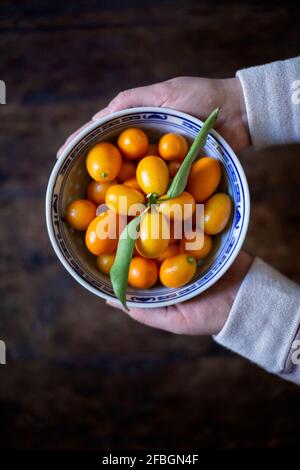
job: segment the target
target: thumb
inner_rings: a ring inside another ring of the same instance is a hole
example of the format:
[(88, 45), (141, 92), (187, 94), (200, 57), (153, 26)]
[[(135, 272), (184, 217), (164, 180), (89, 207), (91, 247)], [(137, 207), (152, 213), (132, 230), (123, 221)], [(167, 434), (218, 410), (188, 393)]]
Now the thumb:
[(125, 90), (121, 92), (103, 109), (97, 113), (93, 116), (93, 120), (96, 120), (110, 113), (116, 112), (124, 109), (139, 106), (162, 106), (167, 99), (165, 91), (167, 90), (163, 83), (158, 83), (158, 84), (141, 87)]

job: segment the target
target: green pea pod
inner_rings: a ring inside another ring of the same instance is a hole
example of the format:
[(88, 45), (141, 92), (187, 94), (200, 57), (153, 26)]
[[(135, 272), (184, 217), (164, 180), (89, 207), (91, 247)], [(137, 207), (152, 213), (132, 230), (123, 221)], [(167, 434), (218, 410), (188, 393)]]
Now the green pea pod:
[(203, 125), (190, 148), (190, 149), (183, 162), (172, 181), (167, 191), (166, 198), (174, 198), (180, 195), (185, 189), (192, 164), (198, 156), (199, 149), (204, 146), (209, 132), (213, 127), (217, 119), (219, 111), (219, 108), (216, 108), (210, 115), (206, 120)]
[(142, 214), (136, 217), (125, 227), (120, 236), (115, 259), (110, 271), (110, 277), (113, 289), (116, 296), (120, 301), (125, 309), (128, 310), (126, 303), (126, 292), (128, 280), (129, 267), (130, 265), (133, 253), (137, 230), (141, 220), (142, 215), (149, 209), (147, 208)]

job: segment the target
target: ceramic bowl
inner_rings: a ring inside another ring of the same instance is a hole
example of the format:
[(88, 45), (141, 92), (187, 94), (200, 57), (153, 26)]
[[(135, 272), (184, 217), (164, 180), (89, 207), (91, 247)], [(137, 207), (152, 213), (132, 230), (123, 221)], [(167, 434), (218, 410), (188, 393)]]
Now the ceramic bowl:
[[(71, 229), (62, 219), (68, 204), (75, 199), (84, 198), (87, 185), (90, 180), (85, 167), (85, 160), (87, 152), (95, 143), (106, 140), (114, 141), (120, 132), (129, 127), (138, 127), (144, 130), (152, 142), (157, 142), (161, 135), (169, 132), (180, 133), (191, 143), (203, 124), (199, 119), (189, 115), (172, 109), (152, 107), (142, 107), (124, 110), (105, 117), (93, 123), (78, 134), (67, 146), (53, 168), (48, 185), (46, 199), (46, 217), (49, 236), (54, 249), (59, 259), (70, 274), (84, 287), (98, 296), (111, 301), (116, 301), (109, 278), (98, 271), (96, 264), (96, 258), (88, 252), (84, 244), (84, 235)], [(222, 179), (219, 190), (227, 192), (232, 197), (234, 209), (231, 220), (224, 232), (215, 238), (213, 251), (205, 260), (199, 263), (196, 275), (190, 283), (180, 288), (169, 289), (160, 285), (144, 290), (127, 287), (127, 303), (129, 307), (141, 307), (150, 308), (170, 305), (185, 301), (204, 292), (221, 278), (233, 262), (238, 254), (245, 238), (249, 219), (250, 205), (248, 185), (244, 172), (238, 159), (234, 152), (221, 136), (214, 130), (209, 133), (203, 154), (219, 159), (222, 169)]]

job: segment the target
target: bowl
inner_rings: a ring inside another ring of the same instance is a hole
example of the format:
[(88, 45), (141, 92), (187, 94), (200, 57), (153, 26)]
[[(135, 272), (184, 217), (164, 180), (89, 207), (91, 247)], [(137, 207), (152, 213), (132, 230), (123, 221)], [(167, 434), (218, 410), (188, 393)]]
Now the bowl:
[[(109, 278), (101, 273), (96, 266), (96, 259), (85, 247), (83, 234), (75, 231), (66, 224), (62, 218), (68, 204), (78, 198), (84, 198), (87, 185), (90, 180), (85, 167), (86, 152), (96, 143), (105, 140), (115, 140), (122, 130), (129, 127), (138, 127), (143, 129), (152, 141), (157, 142), (160, 136), (169, 132), (181, 133), (191, 143), (204, 123), (190, 115), (172, 109), (155, 107), (141, 107), (124, 110), (104, 117), (84, 129), (69, 142), (54, 167), (49, 180), (46, 197), (46, 219), (49, 236), (54, 249), (59, 259), (70, 274), (84, 287), (98, 296), (111, 301), (116, 301)], [(222, 168), (222, 178), (219, 189), (228, 193), (232, 197), (234, 210), (226, 230), (215, 238), (214, 247), (209, 256), (198, 265), (197, 273), (190, 283), (180, 288), (170, 289), (160, 285), (147, 289), (127, 288), (127, 306), (150, 308), (166, 306), (185, 301), (200, 294), (217, 282), (225, 273), (238, 255), (246, 235), (249, 220), (250, 204), (248, 185), (243, 169), (235, 153), (227, 143), (216, 131), (212, 130), (203, 149), (203, 154), (217, 158)]]

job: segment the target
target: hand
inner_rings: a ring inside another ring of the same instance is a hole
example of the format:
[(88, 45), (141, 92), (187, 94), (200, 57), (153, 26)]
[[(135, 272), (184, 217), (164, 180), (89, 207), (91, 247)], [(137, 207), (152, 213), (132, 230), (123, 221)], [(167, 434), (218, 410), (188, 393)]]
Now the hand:
[[(108, 105), (94, 116), (92, 120), (96, 120), (108, 114), (127, 108), (139, 106), (149, 106), (168, 107), (191, 114), (204, 121), (214, 108), (221, 107), (220, 113), (215, 127), (223, 137), (227, 140), (234, 150), (238, 151), (250, 145), (250, 139), (248, 129), (247, 118), (242, 89), (238, 78), (224, 79), (210, 79), (194, 77), (179, 77), (163, 82), (148, 86), (131, 89), (120, 92)], [(69, 137), (63, 147), (58, 151), (58, 157), (67, 143), (81, 130), (90, 123), (87, 123)]]
[[(252, 263), (252, 258), (244, 252), (241, 252), (233, 264), (224, 276), (213, 286), (198, 296), (186, 302), (167, 307), (150, 309), (138, 308), (132, 308), (127, 312), (130, 317), (143, 324), (178, 334), (195, 335), (208, 335), (217, 334), (223, 328), (241, 283)], [(112, 306), (120, 309), (119, 305), (108, 302)]]

